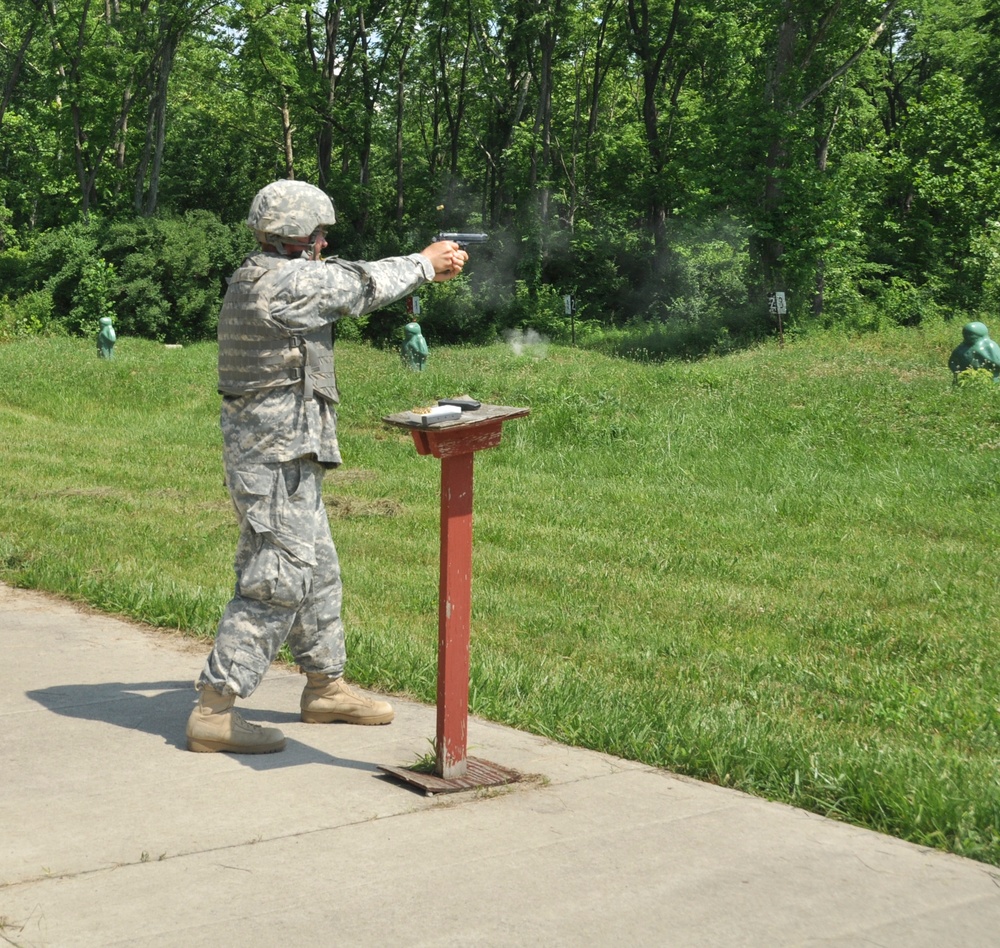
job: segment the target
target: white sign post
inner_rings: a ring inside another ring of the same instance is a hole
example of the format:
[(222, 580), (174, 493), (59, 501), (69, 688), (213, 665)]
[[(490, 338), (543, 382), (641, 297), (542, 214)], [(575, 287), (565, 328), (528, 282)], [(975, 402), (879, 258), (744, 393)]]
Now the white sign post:
[(779, 344), (783, 345), (783, 322), (782, 317), (787, 314), (786, 294), (782, 291), (768, 293), (768, 304), (770, 315), (776, 315), (779, 329)]
[(576, 307), (574, 297), (568, 294), (564, 296), (564, 309), (565, 315), (570, 316), (571, 320), (571, 342), (575, 347), (575, 320), (574, 313)]

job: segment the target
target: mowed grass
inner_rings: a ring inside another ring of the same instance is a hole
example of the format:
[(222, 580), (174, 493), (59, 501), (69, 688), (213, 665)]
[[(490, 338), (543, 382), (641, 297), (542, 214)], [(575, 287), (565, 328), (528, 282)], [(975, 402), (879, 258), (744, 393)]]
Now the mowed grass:
[[(1000, 514), (1000, 386), (953, 387), (945, 364), (960, 327), (908, 330), (857, 339), (823, 335), (691, 363), (637, 364), (567, 347), (439, 349), (433, 347), (427, 372), (406, 372), (395, 354), (352, 344), (338, 346), (344, 467), (327, 477), (326, 495), (344, 572), (351, 677), (370, 687), (435, 700), (440, 461), (418, 456), (408, 435), (380, 422), (388, 414), (465, 392), (487, 402), (531, 407), (530, 417), (507, 423), (500, 447), (476, 455), (471, 712), (563, 741), (639, 760), (1000, 865), (1000, 596), (997, 573)], [(136, 619), (209, 637), (231, 591), (235, 525), (222, 480), (212, 344), (172, 350), (122, 338), (112, 362), (100, 362), (89, 340), (36, 340), (0, 346), (0, 579), (57, 592)]]

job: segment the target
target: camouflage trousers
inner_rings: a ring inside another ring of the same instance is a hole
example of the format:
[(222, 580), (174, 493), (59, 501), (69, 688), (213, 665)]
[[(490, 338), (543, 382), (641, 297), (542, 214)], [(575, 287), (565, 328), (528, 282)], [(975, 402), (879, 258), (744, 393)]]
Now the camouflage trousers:
[(197, 682), (197, 688), (207, 687), (246, 698), (257, 688), (281, 645), (287, 642), (294, 659), (305, 671), (342, 675), (346, 656), (341, 610), (342, 590), (339, 563), (322, 498), (323, 466), (314, 461), (302, 459), (278, 464), (246, 465), (227, 471), (227, 485), (239, 519), (240, 533), (235, 560), (236, 588), (218, 626), (214, 647)]

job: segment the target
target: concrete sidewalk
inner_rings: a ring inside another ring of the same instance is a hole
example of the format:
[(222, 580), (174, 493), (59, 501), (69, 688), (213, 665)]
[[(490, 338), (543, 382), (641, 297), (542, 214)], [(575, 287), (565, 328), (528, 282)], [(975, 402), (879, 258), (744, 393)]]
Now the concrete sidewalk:
[(0, 587), (0, 946), (190, 946), (460, 945), (769, 946), (797, 945), (994, 946), (1000, 943), (1000, 872), (980, 864), (601, 754), (578, 750), (478, 720), (470, 721), (470, 754), (539, 778), (500, 790), (427, 796), (378, 772), (378, 765), (407, 766), (428, 751), (436, 729), (434, 708), (396, 699), (396, 722), (377, 728), (299, 724), (297, 710), (303, 678), (275, 667), (247, 705), (249, 719), (282, 727), (289, 745), (281, 754), (249, 757), (185, 752), (184, 728), (206, 648), (43, 596)]

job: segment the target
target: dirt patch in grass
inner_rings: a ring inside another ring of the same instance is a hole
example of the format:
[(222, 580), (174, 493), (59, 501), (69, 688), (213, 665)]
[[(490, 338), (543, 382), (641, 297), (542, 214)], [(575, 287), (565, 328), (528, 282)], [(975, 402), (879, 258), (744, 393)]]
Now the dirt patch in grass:
[(390, 498), (379, 498), (371, 500), (359, 498), (345, 497), (324, 498), (324, 503), (330, 517), (340, 519), (367, 517), (395, 517), (403, 511), (403, 506), (397, 501)]

